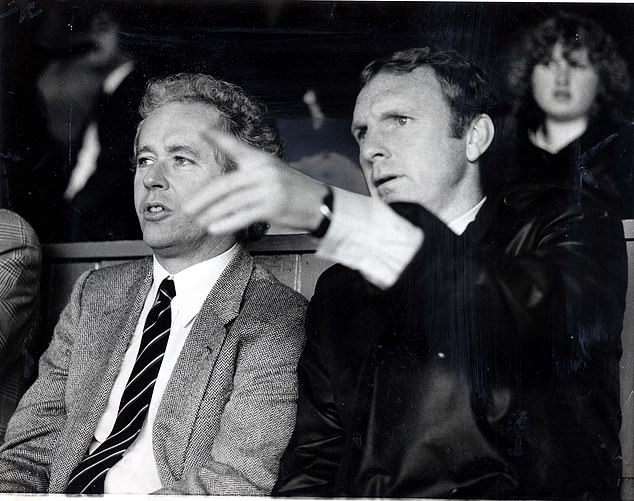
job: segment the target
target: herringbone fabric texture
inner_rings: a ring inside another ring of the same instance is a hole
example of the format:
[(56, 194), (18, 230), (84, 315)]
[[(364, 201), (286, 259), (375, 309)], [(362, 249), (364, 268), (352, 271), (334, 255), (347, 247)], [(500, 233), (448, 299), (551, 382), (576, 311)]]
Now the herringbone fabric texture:
[[(209, 294), (197, 316), (158, 408), (152, 431), (153, 452), (163, 487), (159, 494), (234, 495), (269, 495), (278, 473), (279, 461), (292, 432), (296, 413), (297, 383), (296, 370), (304, 339), (305, 299), (279, 282), (268, 272), (255, 264), (246, 251), (240, 249)], [(25, 493), (62, 493), (93, 439), (97, 424), (104, 410), (152, 283), (152, 258), (147, 258), (87, 272), (76, 283), (68, 305), (61, 315), (50, 345), (41, 359), (38, 379), (24, 395), (7, 432), (6, 443), (0, 450), (0, 492)]]
[(120, 460), (126, 450), (139, 434), (148, 412), (153, 391), (164, 356), (169, 336), (171, 324), (171, 301), (175, 295), (175, 287), (171, 278), (167, 277), (160, 285), (155, 301), (147, 317), (137, 358), (122, 396), (116, 420), (109, 437), (90, 454), (86, 456), (73, 472), (66, 489), (67, 493), (95, 494), (104, 492), (104, 483), (107, 471)]

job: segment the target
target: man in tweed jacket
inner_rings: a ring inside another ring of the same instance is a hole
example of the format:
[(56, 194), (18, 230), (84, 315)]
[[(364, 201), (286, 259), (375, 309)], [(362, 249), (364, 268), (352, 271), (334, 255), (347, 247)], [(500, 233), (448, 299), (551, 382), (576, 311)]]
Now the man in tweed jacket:
[(19, 400), (34, 376), (34, 363), (27, 350), (27, 345), (37, 332), (39, 321), (39, 294), (41, 255), (39, 242), (31, 226), (18, 215), (3, 208), (0, 212), (0, 443), (2, 443), (7, 424)]
[[(180, 74), (149, 84), (140, 108), (142, 120), (135, 141), (135, 204), (145, 241), (153, 249), (154, 257), (87, 273), (79, 279), (55, 329), (52, 343), (41, 359), (38, 381), (26, 392), (8, 428), (6, 445), (0, 450), (0, 490), (7, 492), (66, 492), (76, 472), (111, 433), (137, 353), (144, 322), (162, 279), (171, 278), (177, 293), (171, 302), (171, 330), (145, 420), (140, 432), (115, 464), (104, 473), (101, 492), (268, 495), (276, 478), (279, 460), (294, 427), (296, 392), (296, 365), (303, 345), (305, 300), (255, 264), (236, 241), (244, 236), (213, 236), (192, 222), (181, 207), (194, 188), (211, 182), (231, 166), (198, 136), (211, 123), (222, 126), (246, 142), (275, 153), (280, 152), (278, 136), (262, 122), (262, 109), (235, 86), (202, 75)], [(247, 232), (261, 231), (261, 225)]]

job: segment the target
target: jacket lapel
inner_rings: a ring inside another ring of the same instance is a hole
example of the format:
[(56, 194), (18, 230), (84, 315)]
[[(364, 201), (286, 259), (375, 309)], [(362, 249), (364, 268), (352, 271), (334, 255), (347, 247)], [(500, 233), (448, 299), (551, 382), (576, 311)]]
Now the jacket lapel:
[(210, 379), (231, 323), (238, 315), (245, 290), (251, 276), (253, 265), (253, 258), (241, 247), (223, 272), (207, 297), (194, 322), (170, 379), (159, 408), (154, 425), (153, 434), (153, 446), (158, 469), (163, 483), (171, 479), (178, 478), (182, 475), (187, 449), (200, 406), (204, 398), (219, 398), (218, 390)]
[[(110, 302), (101, 315), (96, 315), (84, 326), (97, 334), (91, 337), (92, 343), (84, 349), (82, 357), (73, 365), (86, 368), (81, 371), (81, 377), (74, 390), (76, 395), (83, 396), (77, 399), (78, 404), (69, 413), (67, 426), (56, 455), (61, 461), (53, 461), (53, 468), (58, 467), (62, 470), (51, 474), (51, 491), (55, 492), (53, 483), (56, 478), (60, 481), (59, 490), (63, 489), (72, 470), (82, 459), (93, 438), (96, 425), (104, 410), (148, 293), (152, 282), (152, 270), (151, 259), (145, 259), (138, 262), (130, 274), (119, 275), (110, 283), (101, 284)], [(93, 398), (85, 397), (93, 394)]]

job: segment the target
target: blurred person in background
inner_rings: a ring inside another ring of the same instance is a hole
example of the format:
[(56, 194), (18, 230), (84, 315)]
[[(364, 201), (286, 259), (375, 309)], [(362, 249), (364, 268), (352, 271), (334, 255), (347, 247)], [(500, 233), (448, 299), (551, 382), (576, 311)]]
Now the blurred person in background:
[(513, 102), (513, 131), (514, 159), (509, 177), (511, 183), (563, 184), (601, 198), (616, 215), (622, 218), (634, 218), (634, 127), (625, 120), (623, 109), (630, 90), (630, 78), (626, 64), (618, 53), (615, 41), (595, 21), (579, 16), (561, 13), (545, 20), (522, 35), (512, 52), (512, 66), (507, 76), (507, 83)]
[(37, 87), (45, 109), (47, 128), (51, 144), (48, 152), (23, 178), (23, 196), (21, 210), (33, 224), (43, 242), (141, 239), (132, 201), (132, 172), (130, 158), (138, 117), (137, 109), (143, 93), (146, 77), (137, 67), (133, 57), (121, 47), (116, 14), (97, 5), (79, 6), (57, 4), (47, 12), (36, 42), (51, 55), (51, 60), (39, 77)]

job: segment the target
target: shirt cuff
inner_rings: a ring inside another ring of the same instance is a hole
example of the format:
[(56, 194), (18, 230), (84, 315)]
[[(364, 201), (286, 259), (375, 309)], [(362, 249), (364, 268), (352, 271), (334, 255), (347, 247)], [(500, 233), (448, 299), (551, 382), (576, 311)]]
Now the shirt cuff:
[(422, 244), (424, 236), (422, 230), (397, 214), (381, 201), (335, 188), (333, 213), (330, 226), (326, 234), (321, 240), (316, 253), (318, 257), (337, 262), (360, 272), (370, 282), (383, 290), (392, 286), (409, 263)]

